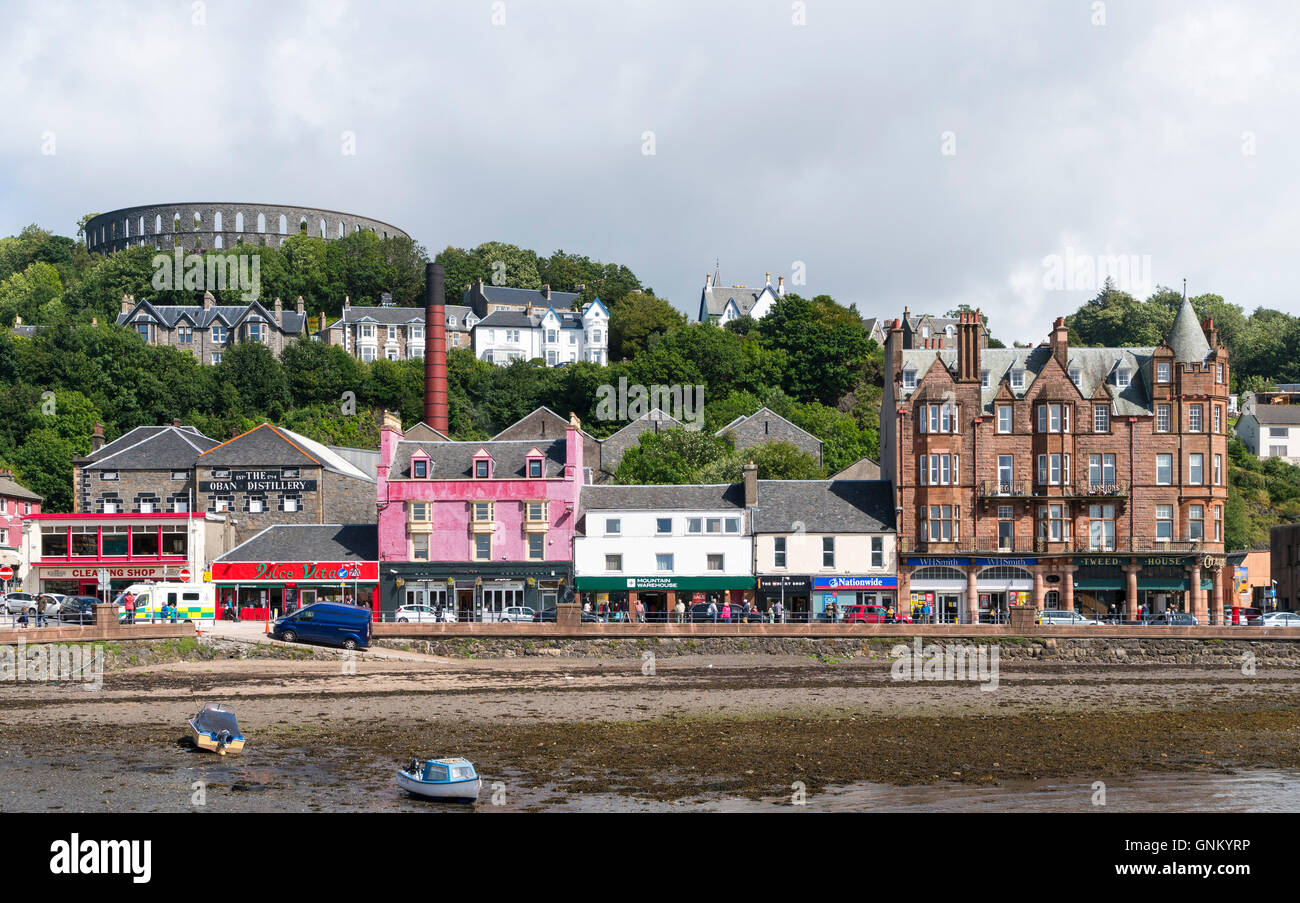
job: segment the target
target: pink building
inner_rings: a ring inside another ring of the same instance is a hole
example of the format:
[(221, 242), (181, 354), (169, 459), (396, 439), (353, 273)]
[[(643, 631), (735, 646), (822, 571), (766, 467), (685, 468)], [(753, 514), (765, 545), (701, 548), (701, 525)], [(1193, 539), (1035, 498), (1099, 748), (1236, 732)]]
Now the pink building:
[(384, 414), (378, 471), (378, 524), (381, 608), (388, 613), (403, 605), (424, 604), (454, 612), (459, 619), (497, 620), (511, 607), (552, 608), (572, 586), (572, 540), (581, 487), (586, 480), (580, 425), (572, 419), (561, 438), (520, 440), (453, 441), (422, 423), (403, 433), (397, 416)]
[(43, 497), (29, 490), (17, 483), (11, 470), (0, 468), (0, 563), (12, 567), (18, 580), (10, 582), (11, 588), (22, 583), (25, 569), (21, 547), (23, 536), (23, 517), (40, 513)]

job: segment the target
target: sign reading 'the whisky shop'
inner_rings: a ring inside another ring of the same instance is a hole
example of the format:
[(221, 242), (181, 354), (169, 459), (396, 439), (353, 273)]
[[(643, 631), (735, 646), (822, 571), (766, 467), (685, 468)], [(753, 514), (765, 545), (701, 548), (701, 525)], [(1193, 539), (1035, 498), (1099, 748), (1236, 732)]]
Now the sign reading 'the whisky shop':
[(315, 491), (317, 480), (287, 479), (278, 471), (270, 470), (249, 470), (247, 471), (230, 471), (227, 478), (199, 482), (199, 492), (206, 493), (237, 492), (266, 492)]

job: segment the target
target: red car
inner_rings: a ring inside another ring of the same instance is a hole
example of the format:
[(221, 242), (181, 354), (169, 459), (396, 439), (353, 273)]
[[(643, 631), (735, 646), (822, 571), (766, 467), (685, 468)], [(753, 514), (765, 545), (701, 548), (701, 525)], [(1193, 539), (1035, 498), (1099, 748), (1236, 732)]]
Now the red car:
[[(891, 623), (887, 614), (888, 609), (884, 606), (855, 604), (842, 606), (843, 615), (841, 620), (846, 623)], [(913, 623), (909, 614), (896, 612), (892, 623)]]

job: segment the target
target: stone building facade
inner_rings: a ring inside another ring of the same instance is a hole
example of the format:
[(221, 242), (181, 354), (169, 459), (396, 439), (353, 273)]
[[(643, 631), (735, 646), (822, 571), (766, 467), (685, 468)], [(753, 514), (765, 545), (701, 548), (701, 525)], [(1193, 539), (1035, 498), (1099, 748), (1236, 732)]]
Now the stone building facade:
[(194, 468), (198, 455), (219, 443), (177, 420), (169, 426), (139, 426), (106, 445), (102, 424), (96, 424), (91, 439), (91, 451), (87, 456), (73, 460), (73, 512), (84, 514), (178, 514), (194, 511)]
[(148, 344), (169, 346), (192, 353), (202, 364), (217, 364), (232, 345), (240, 341), (262, 342), (278, 357), (286, 345), (307, 332), (307, 320), (303, 299), (298, 297), (295, 310), (285, 311), (280, 298), (276, 298), (270, 310), (256, 300), (246, 305), (218, 305), (210, 292), (205, 292), (201, 305), (155, 305), (147, 301), (136, 301), (132, 296), (123, 295), (117, 323), (138, 332)]
[(327, 239), (336, 239), (365, 229), (382, 237), (408, 237), (403, 230), (379, 220), (320, 208), (278, 205), (211, 202), (184, 202), (123, 208), (96, 216), (87, 222), (85, 229), (87, 249), (93, 253), (109, 254), (133, 246), (152, 246), (158, 250), (171, 250), (178, 245), (188, 251), (217, 250), (240, 243), (277, 246), (292, 235), (304, 234)]
[(1129, 619), (1173, 609), (1192, 613), (1203, 623), (1218, 622), (1232, 583), (1224, 563), (1223, 520), (1227, 499), (1227, 420), (1229, 360), (1212, 320), (1202, 326), (1186, 298), (1168, 338), (1155, 348), (1070, 348), (1064, 320), (1057, 319), (1048, 342), (1034, 348), (986, 349), (977, 313), (959, 318), (952, 348), (907, 349), (901, 321), (892, 322), (885, 348), (887, 379), (881, 414), (882, 476), (894, 482), (899, 512), (899, 600), (929, 601), (940, 620), (1001, 619), (1010, 605), (1023, 604)]
[[(342, 347), (351, 355), (363, 361), (371, 361), (383, 358), (394, 360), (424, 357), (426, 311), (423, 307), (374, 306), (354, 306), (345, 298), (341, 317), (315, 334), (325, 343)], [(472, 330), (479, 320), (470, 308), (456, 305), (446, 305), (445, 333), (447, 349), (470, 348), (472, 344)]]
[(199, 454), (195, 467), (196, 510), (228, 515), (233, 523), (236, 542), (243, 542), (268, 526), (291, 524), (375, 523), (376, 480), (330, 449), (299, 434), (268, 424), (264, 424)]
[(810, 455), (820, 466), (823, 462), (823, 444), (820, 439), (795, 425), (764, 406), (752, 415), (739, 417), (716, 432), (717, 437), (729, 437), (736, 449), (744, 449), (776, 442), (787, 443)]

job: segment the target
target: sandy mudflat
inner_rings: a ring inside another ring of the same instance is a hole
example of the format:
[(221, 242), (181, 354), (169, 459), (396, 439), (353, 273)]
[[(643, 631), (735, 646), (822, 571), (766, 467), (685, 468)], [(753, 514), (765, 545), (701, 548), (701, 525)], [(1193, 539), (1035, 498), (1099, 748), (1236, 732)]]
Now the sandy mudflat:
[[(907, 786), (949, 781), (990, 785), (1036, 778), (1111, 778), (1155, 772), (1214, 773), (1246, 768), (1300, 769), (1300, 671), (1260, 668), (1252, 678), (1230, 668), (1069, 664), (1031, 661), (1001, 664), (999, 689), (985, 692), (975, 683), (894, 682), (886, 661), (860, 659), (841, 662), (778, 656), (689, 656), (658, 660), (654, 675), (643, 674), (641, 661), (524, 657), (502, 660), (454, 660), (412, 656), (404, 660), (362, 660), (346, 675), (340, 661), (226, 660), (176, 662), (109, 672), (99, 693), (72, 686), (0, 686), (0, 805), (7, 809), (185, 808), (184, 782), (215, 759), (184, 749), (185, 721), (206, 701), (233, 702), (250, 743), (247, 755), (219, 763), (230, 785), (254, 789), (222, 797), (234, 808), (352, 808), (358, 794), (386, 794), (393, 766), (416, 754), (462, 754), (476, 761), (484, 774), (528, 790), (544, 809), (546, 794), (613, 794), (630, 799), (671, 801), (718, 794), (760, 799), (801, 780), (813, 794), (826, 787), (865, 781)], [(66, 771), (49, 765), (81, 756), (85, 786), (65, 787)]]

